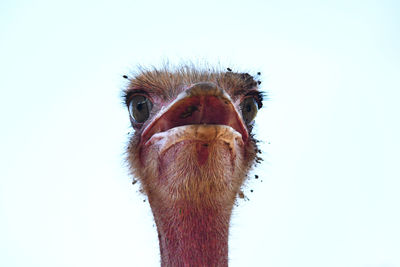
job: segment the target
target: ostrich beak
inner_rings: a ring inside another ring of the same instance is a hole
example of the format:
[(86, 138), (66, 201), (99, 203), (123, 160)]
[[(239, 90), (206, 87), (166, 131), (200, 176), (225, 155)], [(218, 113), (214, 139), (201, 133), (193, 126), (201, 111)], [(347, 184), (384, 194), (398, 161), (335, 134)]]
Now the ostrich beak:
[(227, 129), (234, 133), (236, 139), (239, 134), (241, 137), (241, 143), (246, 143), (249, 136), (245, 126), (241, 117), (228, 94), (223, 89), (219, 88), (216, 84), (208, 82), (202, 82), (194, 84), (178, 95), (176, 99), (168, 106), (159, 113), (147, 126), (142, 132), (141, 139), (142, 145), (147, 142), (156, 134), (166, 132), (175, 128), (179, 129), (183, 126), (200, 125), (224, 128), (225, 133)]

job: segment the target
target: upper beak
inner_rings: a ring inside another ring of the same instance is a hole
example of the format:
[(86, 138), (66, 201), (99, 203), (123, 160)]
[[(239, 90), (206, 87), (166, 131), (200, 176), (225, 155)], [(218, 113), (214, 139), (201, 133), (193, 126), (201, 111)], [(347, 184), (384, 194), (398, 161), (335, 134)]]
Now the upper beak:
[(176, 99), (158, 114), (147, 126), (142, 133), (142, 142), (146, 142), (156, 133), (163, 132), (175, 127), (187, 125), (200, 124), (222, 125), (229, 126), (241, 134), (244, 143), (247, 141), (249, 136), (243, 121), (232, 101), (228, 94), (214, 83), (206, 82), (203, 82), (194, 84), (178, 95)]

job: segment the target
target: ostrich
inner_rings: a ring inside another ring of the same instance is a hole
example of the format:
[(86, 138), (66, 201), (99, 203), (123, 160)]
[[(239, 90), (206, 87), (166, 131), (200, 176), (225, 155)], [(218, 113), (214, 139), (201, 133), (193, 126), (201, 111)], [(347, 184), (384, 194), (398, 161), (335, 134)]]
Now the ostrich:
[(192, 66), (183, 66), (171, 70), (167, 67), (159, 69), (142, 70), (133, 78), (123, 76), (129, 80), (129, 86), (124, 92), (124, 101), (128, 109), (132, 126), (136, 132), (131, 136), (127, 149), (127, 159), (132, 175), (140, 181), (141, 189), (147, 196), (154, 218), (158, 233), (161, 261), (161, 266), (228, 266), (228, 235), (231, 212), (237, 196), (242, 196), (241, 187), (252, 165), (257, 158), (258, 149), (252, 131), (257, 110), (262, 107), (263, 94), (257, 90), (260, 83), (249, 74), (233, 72), (230, 68), (225, 71), (198, 69)]

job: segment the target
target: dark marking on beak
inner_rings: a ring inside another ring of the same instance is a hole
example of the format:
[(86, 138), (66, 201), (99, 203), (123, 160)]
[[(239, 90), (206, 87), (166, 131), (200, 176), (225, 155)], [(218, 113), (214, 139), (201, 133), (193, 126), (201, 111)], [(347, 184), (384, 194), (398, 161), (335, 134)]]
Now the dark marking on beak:
[(194, 112), (198, 110), (198, 107), (196, 106), (188, 106), (186, 110), (186, 111), (183, 112), (180, 116), (180, 118), (186, 118), (191, 116), (193, 112)]

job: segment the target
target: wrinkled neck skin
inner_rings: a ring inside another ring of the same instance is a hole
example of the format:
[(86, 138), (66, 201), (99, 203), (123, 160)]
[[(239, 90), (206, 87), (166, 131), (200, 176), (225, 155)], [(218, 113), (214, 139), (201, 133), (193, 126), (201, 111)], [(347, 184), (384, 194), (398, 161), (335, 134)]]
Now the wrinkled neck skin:
[[(228, 245), (229, 225), (232, 209), (237, 195), (254, 158), (254, 147), (252, 143), (244, 144), (232, 135), (232, 142), (228, 142), (229, 135), (217, 135), (222, 130), (215, 126), (187, 126), (195, 127), (196, 134), (199, 129), (212, 131), (213, 139), (200, 137), (192, 139), (184, 139), (171, 145), (167, 141), (172, 136), (153, 137), (150, 143), (141, 146), (135, 151), (136, 157), (128, 158), (133, 166), (133, 173), (140, 179), (144, 192), (147, 194), (157, 227), (160, 247), (161, 266), (228, 266)], [(177, 140), (176, 134), (172, 140)]]

